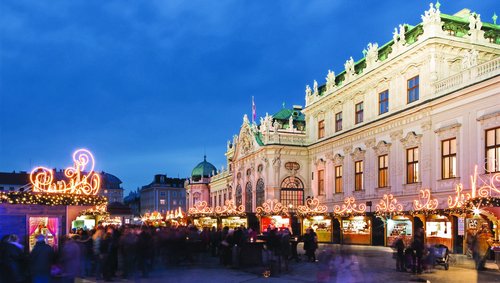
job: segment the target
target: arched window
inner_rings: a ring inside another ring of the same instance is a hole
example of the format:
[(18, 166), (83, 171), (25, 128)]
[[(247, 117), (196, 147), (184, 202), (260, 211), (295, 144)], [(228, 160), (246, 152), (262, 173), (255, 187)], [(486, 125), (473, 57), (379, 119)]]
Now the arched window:
[(252, 190), (252, 186), (251, 182), (247, 182), (246, 186), (245, 195), (246, 193), (245, 204), (245, 211), (248, 212), (252, 212), (252, 203), (253, 199)]
[(289, 211), (295, 211), (299, 205), (304, 205), (304, 186), (302, 181), (298, 178), (294, 176), (289, 176), (282, 181), (280, 193), (280, 202), (287, 207)]
[(235, 205), (237, 206), (242, 205), (242, 189), (240, 184), (238, 184), (236, 189), (235, 196)]
[(233, 195), (232, 188), (230, 185), (228, 188), (228, 198), (229, 200), (233, 200)]
[(264, 182), (262, 178), (261, 178), (257, 181), (256, 188), (256, 206), (262, 206), (262, 205), (265, 201), (265, 187)]
[(201, 193), (197, 192), (196, 191), (193, 195), (193, 205), (196, 205), (201, 199)]

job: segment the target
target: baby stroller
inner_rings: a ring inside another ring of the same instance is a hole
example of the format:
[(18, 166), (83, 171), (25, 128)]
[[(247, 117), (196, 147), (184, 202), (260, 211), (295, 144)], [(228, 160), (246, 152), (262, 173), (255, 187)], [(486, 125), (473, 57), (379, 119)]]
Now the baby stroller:
[(449, 250), (446, 245), (438, 244), (440, 245), (436, 245), (434, 251), (435, 261), (435, 265), (440, 265), (444, 266), (445, 270), (448, 270), (449, 268)]

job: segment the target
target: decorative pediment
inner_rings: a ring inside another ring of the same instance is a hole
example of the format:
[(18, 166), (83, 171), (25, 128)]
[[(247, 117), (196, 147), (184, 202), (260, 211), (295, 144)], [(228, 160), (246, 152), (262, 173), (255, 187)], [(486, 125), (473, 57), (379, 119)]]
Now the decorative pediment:
[(368, 148), (370, 148), (374, 147), (376, 140), (375, 138), (373, 138), (365, 140), (365, 146)]
[(253, 134), (249, 123), (244, 123), (240, 131), (240, 133), (238, 137), (238, 150), (244, 155), (248, 154), (249, 153), (254, 150), (255, 146), (255, 138)]
[(357, 161), (362, 160), (364, 159), (366, 150), (362, 150), (361, 148), (357, 147), (351, 154), (353, 161)]
[(337, 153), (338, 154), (335, 154), (333, 158), (333, 162), (334, 166), (338, 166), (343, 164), (344, 156), (341, 156), (341, 155)]
[(421, 139), (422, 135), (418, 135), (414, 132), (409, 132), (406, 136), (405, 138), (401, 139), (401, 141), (405, 148), (419, 147), (421, 144)]
[(390, 150), (391, 144), (384, 141), (380, 141), (377, 145), (373, 147), (374, 150), (377, 156), (384, 155), (388, 154)]

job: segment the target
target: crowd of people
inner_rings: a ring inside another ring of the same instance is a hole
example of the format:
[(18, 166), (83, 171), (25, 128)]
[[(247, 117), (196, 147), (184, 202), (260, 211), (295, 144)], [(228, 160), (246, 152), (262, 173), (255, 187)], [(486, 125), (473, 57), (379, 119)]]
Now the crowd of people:
[[(16, 235), (7, 235), (2, 238), (0, 249), (0, 263), (3, 282), (49, 282), (50, 278), (55, 279), (59, 282), (74, 282), (77, 277), (89, 277), (101, 280), (110, 281), (118, 277), (127, 278), (139, 276), (147, 277), (154, 266), (164, 267), (184, 263), (191, 264), (197, 262), (200, 254), (219, 258), (221, 264), (225, 266), (238, 267), (239, 250), (245, 242), (264, 241), (264, 252), (269, 262), (279, 262), (279, 268), (289, 269), (288, 263), (292, 251), (290, 241), (291, 234), (288, 228), (280, 229), (270, 227), (260, 236), (255, 230), (241, 226), (234, 229), (227, 227), (198, 230), (194, 225), (159, 227), (126, 225), (117, 227), (111, 225), (106, 227), (100, 226), (90, 230), (78, 229), (64, 238), (56, 249), (48, 245), (44, 236), (40, 234), (36, 236), (36, 244), (30, 253), (20, 242)], [(317, 247), (317, 237), (312, 229), (304, 235), (306, 250), (309, 260), (315, 261), (315, 251)]]

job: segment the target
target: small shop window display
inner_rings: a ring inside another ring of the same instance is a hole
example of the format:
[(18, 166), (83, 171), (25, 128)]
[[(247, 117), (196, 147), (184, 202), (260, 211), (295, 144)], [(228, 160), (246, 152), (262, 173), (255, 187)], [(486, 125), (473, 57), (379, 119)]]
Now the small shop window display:
[(299, 216), (301, 216), (303, 220), (302, 230), (302, 234), (306, 234), (306, 229), (310, 227), (316, 232), (319, 242), (332, 242), (332, 220), (331, 216), (327, 211), (327, 205), (320, 205), (319, 200), (315, 198), (308, 198), (305, 206), (298, 206), (297, 211)]
[(248, 226), (248, 222), (246, 216), (245, 210), (243, 205), (236, 206), (232, 200), (226, 200), (224, 205), (215, 207), (214, 211), (217, 217), (221, 219), (222, 227), (228, 227), (234, 229), (234, 228), (243, 226), (246, 227)]
[(260, 218), (261, 226), (261, 232), (265, 232), (269, 229), (279, 228), (277, 229), (291, 228), (291, 219), (289, 216), (287, 207), (282, 204), (276, 199), (269, 199), (260, 206), (256, 208), (256, 215)]

